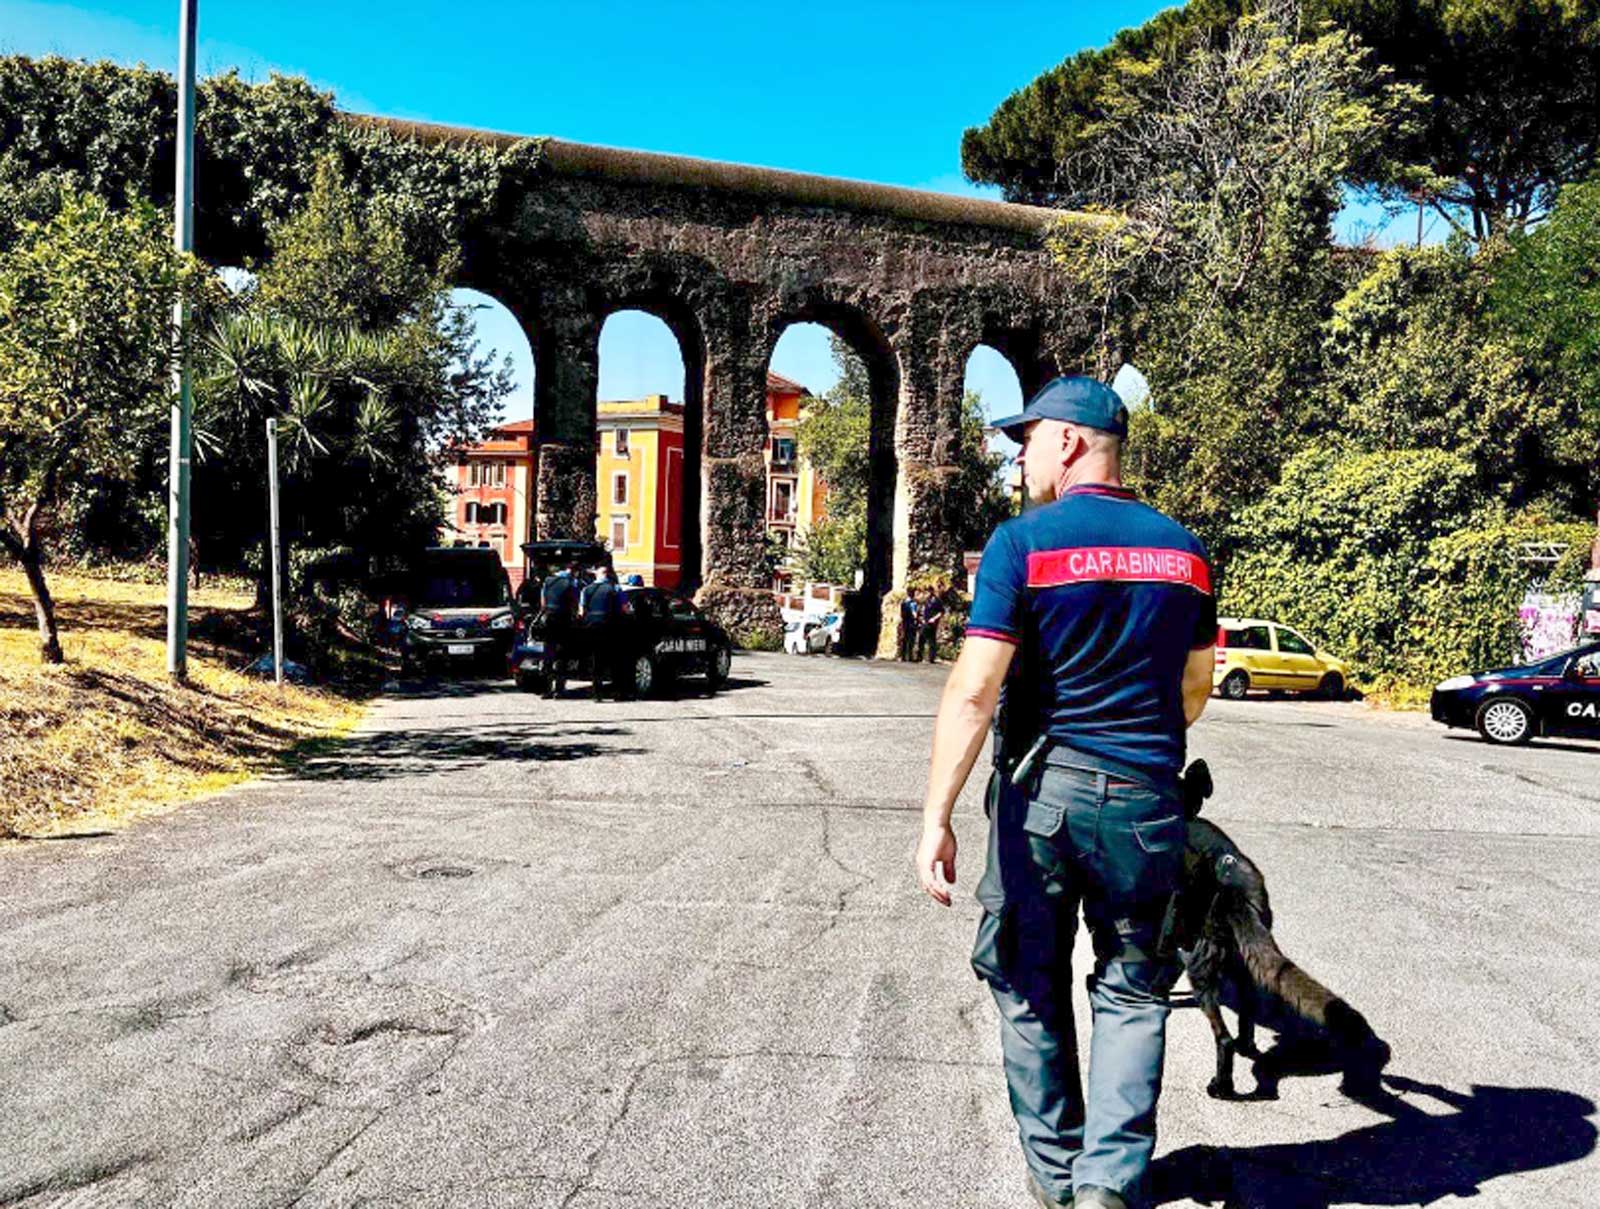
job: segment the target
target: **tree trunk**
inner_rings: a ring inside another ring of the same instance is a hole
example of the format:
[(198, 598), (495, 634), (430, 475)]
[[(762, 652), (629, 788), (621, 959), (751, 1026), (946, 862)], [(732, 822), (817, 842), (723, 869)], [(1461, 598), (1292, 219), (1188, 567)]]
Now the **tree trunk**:
[(58, 635), (53, 602), (46, 583), (42, 563), (42, 552), (36, 532), (24, 535), (19, 559), (34, 597), (36, 615), (41, 645), (41, 658), (45, 664), (61, 664), (64, 658)]

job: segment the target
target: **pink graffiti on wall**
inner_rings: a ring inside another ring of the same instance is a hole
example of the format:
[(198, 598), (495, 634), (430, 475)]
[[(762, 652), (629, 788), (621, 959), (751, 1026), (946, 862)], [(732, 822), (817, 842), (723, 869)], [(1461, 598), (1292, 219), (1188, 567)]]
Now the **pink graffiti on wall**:
[(1532, 662), (1573, 646), (1581, 607), (1580, 597), (1574, 595), (1528, 591), (1518, 609), (1524, 661)]

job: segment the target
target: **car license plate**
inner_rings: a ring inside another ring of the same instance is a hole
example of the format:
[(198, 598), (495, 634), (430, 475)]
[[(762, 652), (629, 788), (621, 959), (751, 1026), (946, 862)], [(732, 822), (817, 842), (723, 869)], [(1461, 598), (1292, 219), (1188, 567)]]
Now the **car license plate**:
[(470, 655), (474, 653), (475, 647), (470, 644), (447, 644), (447, 653), (452, 656), (465, 655)]

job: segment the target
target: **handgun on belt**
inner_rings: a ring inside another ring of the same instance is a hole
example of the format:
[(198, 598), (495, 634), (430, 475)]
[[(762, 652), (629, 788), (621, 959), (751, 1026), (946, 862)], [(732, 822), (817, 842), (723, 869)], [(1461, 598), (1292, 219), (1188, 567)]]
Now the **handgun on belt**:
[(1010, 779), (1013, 785), (1021, 786), (1027, 778), (1033, 766), (1049, 741), (1049, 735), (1041, 734), (1019, 760), (1010, 772)]

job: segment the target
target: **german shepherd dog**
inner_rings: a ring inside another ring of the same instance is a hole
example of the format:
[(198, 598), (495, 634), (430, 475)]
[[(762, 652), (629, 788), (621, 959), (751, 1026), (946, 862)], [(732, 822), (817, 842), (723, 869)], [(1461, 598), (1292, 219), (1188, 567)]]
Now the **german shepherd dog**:
[[(1212, 789), (1212, 778), (1203, 759), (1190, 764), (1183, 777), (1185, 808), (1189, 817), (1184, 876), (1171, 916), (1173, 936), (1200, 1008), (1212, 1028), (1216, 1046), (1216, 1073), (1206, 1089), (1213, 1098), (1236, 1099), (1232, 1060), (1237, 1052), (1253, 1059), (1257, 1088), (1251, 1098), (1276, 1099), (1278, 1080), (1285, 1074), (1342, 1071), (1344, 1092), (1355, 1097), (1381, 1094), (1380, 1076), (1392, 1053), (1357, 1010), (1323, 986), (1282, 953), (1271, 934), (1272, 914), (1262, 873), (1220, 828), (1196, 817)], [(1257, 1023), (1279, 1032), (1279, 1043), (1263, 1055), (1254, 1044)], [(1229, 1033), (1220, 1009), (1225, 1002), (1238, 1015), (1238, 1037)]]

